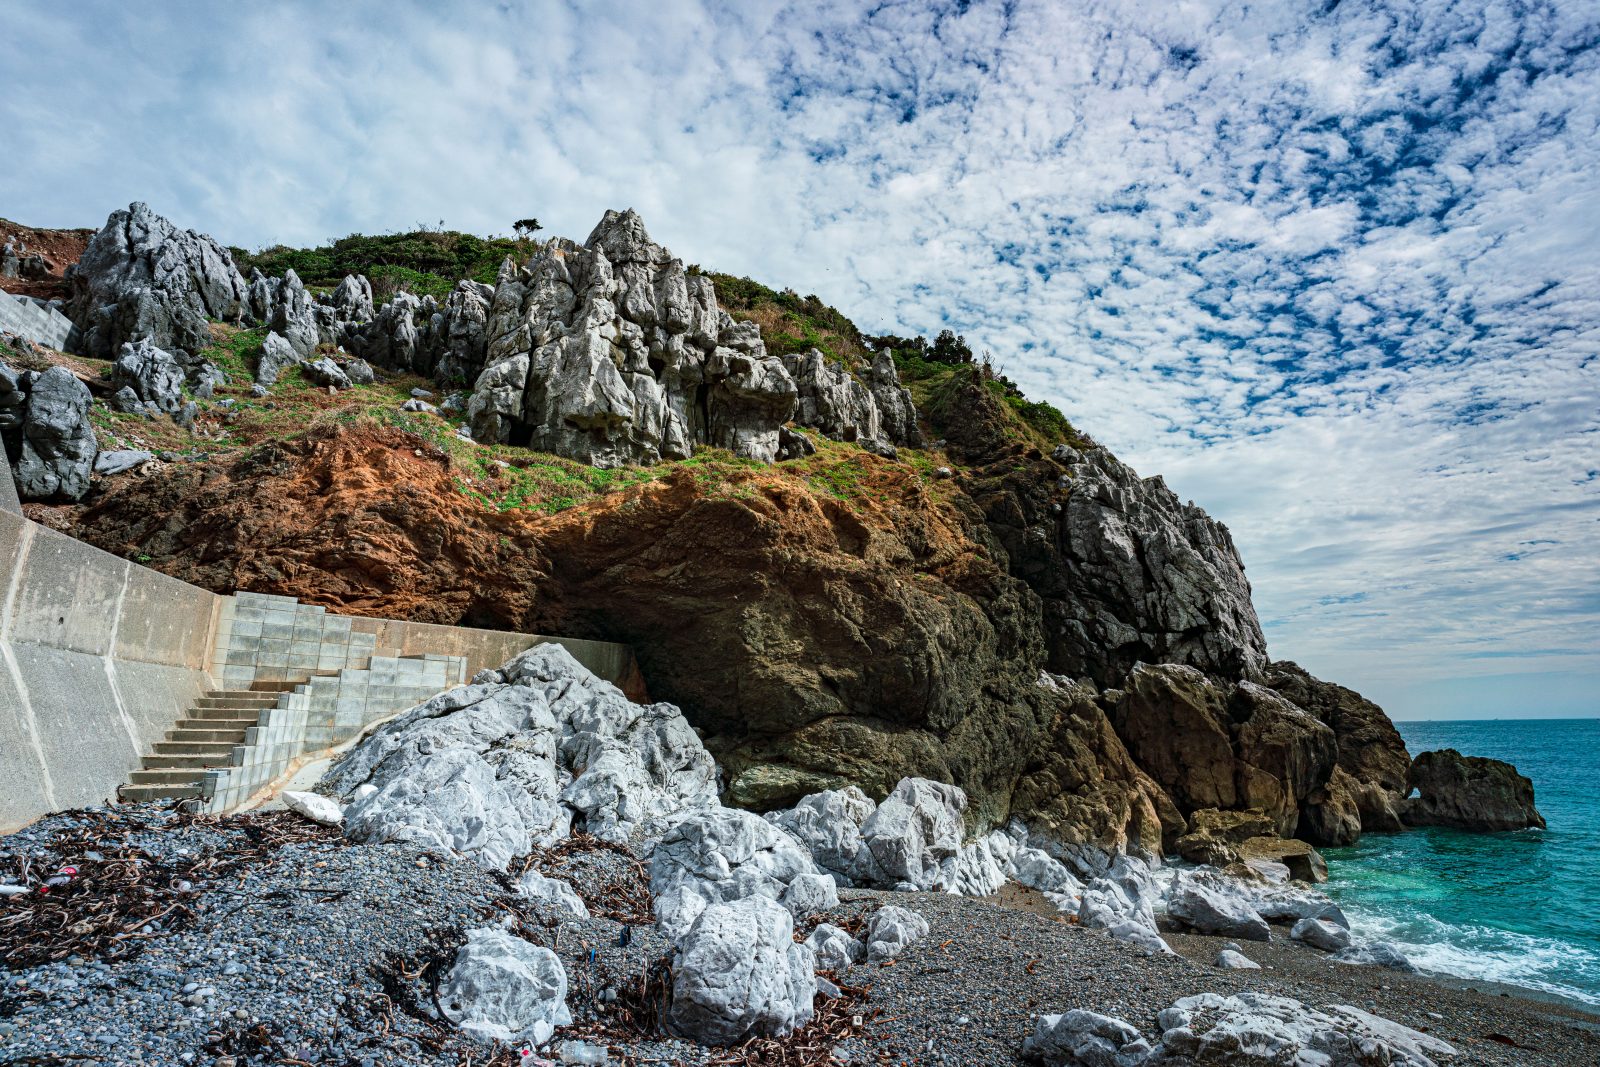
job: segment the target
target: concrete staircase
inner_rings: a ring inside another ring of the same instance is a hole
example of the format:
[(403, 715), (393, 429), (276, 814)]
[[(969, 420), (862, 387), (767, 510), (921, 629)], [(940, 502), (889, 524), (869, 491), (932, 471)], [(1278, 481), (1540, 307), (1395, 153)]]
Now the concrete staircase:
[(213, 690), (197, 700), (195, 705), (142, 760), (142, 769), (132, 772), (129, 783), (119, 788), (119, 798), (125, 801), (148, 801), (201, 799), (207, 770), (231, 767), (235, 748), (246, 745), (250, 730), (259, 726), (262, 715), (278, 707), (282, 688), (294, 689), (294, 683), (263, 683), (275, 687), (269, 690)]

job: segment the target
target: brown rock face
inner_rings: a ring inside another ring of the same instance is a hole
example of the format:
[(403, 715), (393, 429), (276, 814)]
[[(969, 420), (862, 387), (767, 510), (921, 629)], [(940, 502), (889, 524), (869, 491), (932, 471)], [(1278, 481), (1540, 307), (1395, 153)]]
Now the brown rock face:
[(1409, 783), (1420, 795), (1403, 803), (1402, 814), (1407, 825), (1436, 825), (1476, 831), (1507, 831), (1534, 827), (1544, 829), (1547, 823), (1534, 806), (1533, 783), (1507, 762), (1463, 755), (1452, 749), (1420, 753), (1410, 768)]
[(1382, 709), (1352, 690), (1317, 679), (1293, 662), (1279, 661), (1270, 665), (1267, 684), (1290, 701), (1312, 713), (1333, 730), (1337, 745), (1337, 765), (1344, 773), (1324, 799), (1312, 801), (1317, 806), (1330, 805), (1329, 809), (1314, 816), (1313, 821), (1328, 830), (1320, 839), (1327, 843), (1347, 843), (1349, 808), (1355, 807), (1362, 832), (1395, 831), (1403, 828), (1397, 805), (1406, 794), (1411, 761), (1401, 737)]

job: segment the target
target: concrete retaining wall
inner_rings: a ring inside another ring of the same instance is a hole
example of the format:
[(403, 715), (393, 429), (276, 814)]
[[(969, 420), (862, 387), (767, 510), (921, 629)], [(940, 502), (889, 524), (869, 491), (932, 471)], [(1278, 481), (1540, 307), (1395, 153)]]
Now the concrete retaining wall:
[(48, 811), (100, 803), (112, 798), (152, 744), (162, 739), (182, 712), (212, 685), (207, 672), (216, 615), (223, 598), (138, 566), (5, 511), (0, 511), (0, 781), (0, 830), (17, 827)]
[(0, 289), (0, 331), (19, 335), (29, 340), (60, 351), (73, 351), (78, 343), (78, 328), (59, 311), (47, 304), (25, 297), (11, 295)]
[(229, 799), (241, 799), (283, 761), (287, 746), (305, 752), (342, 740), (367, 722), (391, 714), (543, 641), (558, 641), (588, 668), (638, 699), (644, 693), (630, 649), (608, 643), (335, 615), (288, 598), (245, 593), (223, 597), (143, 568), (0, 508), (0, 832), (8, 832), (51, 811), (107, 802), (201, 695), (216, 689), (249, 689), (256, 683), (306, 681), (280, 702), (299, 717), (264, 721), (261, 742), (273, 751), (236, 751), (234, 765), (251, 767), (249, 773), (222, 774), (217, 782)]
[(3, 451), (0, 451), (0, 510), (7, 511), (16, 514), (21, 514), (21, 503), (16, 489), (14, 477)]

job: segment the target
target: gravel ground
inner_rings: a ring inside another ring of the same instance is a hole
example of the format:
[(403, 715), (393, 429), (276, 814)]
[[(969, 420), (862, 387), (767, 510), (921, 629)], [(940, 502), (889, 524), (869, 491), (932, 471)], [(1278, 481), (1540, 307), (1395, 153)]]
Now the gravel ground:
[[(1172, 934), (1176, 957), (1154, 957), (1061, 920), (1038, 895), (1014, 890), (991, 902), (946, 896), (849, 891), (831, 920), (845, 925), (889, 900), (923, 913), (931, 933), (890, 966), (858, 966), (839, 977), (846, 996), (823, 1006), (822, 1020), (791, 1041), (714, 1051), (649, 1033), (667, 980), (658, 967), (669, 946), (644, 922), (643, 869), (627, 854), (584, 846), (533, 858), (543, 872), (570, 880), (597, 913), (586, 922), (558, 924), (530, 912), (508, 892), (509, 881), (463, 860), (432, 857), (412, 847), (349, 845), (282, 812), (196, 821), (146, 806), (52, 817), (0, 842), (0, 880), (78, 860), (85, 882), (59, 898), (70, 923), (95, 903), (97, 855), (102, 889), (117, 855), (152, 876), (123, 890), (105, 928), (123, 933), (54, 961), (9, 965), (0, 974), (0, 1063), (198, 1065), (516, 1064), (514, 1053), (474, 1043), (436, 1020), (431, 987), (470, 927), (508, 921), (527, 939), (556, 949), (566, 967), (575, 1025), (559, 1038), (609, 1046), (613, 1063), (823, 1063), (830, 1055), (856, 1063), (1010, 1064), (1036, 1016), (1082, 1006), (1152, 1028), (1156, 1013), (1183, 995), (1256, 989), (1292, 996), (1312, 1004), (1347, 1003), (1439, 1035), (1464, 1052), (1457, 1063), (1592, 1066), (1600, 1062), (1600, 1020), (1566, 1007), (1391, 971), (1338, 965), (1288, 940), (1243, 946), (1265, 969), (1234, 973), (1210, 967), (1222, 940)], [(23, 898), (0, 900), (0, 950), (50, 956), (58, 941), (34, 928), (23, 939), (14, 924)], [(191, 875), (189, 891), (178, 893), (174, 870)]]

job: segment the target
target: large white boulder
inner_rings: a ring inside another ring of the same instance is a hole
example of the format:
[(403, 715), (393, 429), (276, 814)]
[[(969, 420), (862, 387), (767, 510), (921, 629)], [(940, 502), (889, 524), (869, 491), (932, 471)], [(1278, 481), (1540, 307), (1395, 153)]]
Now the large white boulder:
[(776, 901), (783, 899), (797, 880), (803, 885), (790, 900), (809, 904), (828, 895), (815, 880), (825, 878), (808, 853), (795, 840), (769, 822), (747, 811), (717, 807), (693, 812), (664, 835), (654, 849), (649, 866), (659, 928), (674, 940), (687, 931), (707, 905), (758, 896)]
[(527, 1040), (539, 1045), (549, 1040), (555, 1028), (572, 1022), (566, 1003), (567, 979), (559, 959), (551, 950), (533, 945), (493, 926), (469, 931), (467, 941), (458, 951), (452, 967), (439, 983), (436, 999), (447, 1018), (459, 1028), (482, 1039), (510, 1043)]
[(1150, 866), (1137, 857), (1123, 855), (1113, 859), (1103, 874), (1089, 882), (1081, 891), (1077, 913), (1080, 925), (1089, 929), (1101, 929), (1114, 938), (1127, 941), (1151, 952), (1167, 954), (1173, 952), (1159, 934), (1153, 907), (1159, 894)]
[(1150, 1054), (1150, 1044), (1137, 1029), (1124, 1021), (1082, 1009), (1074, 1009), (1062, 1014), (1040, 1016), (1036, 1021), (1034, 1033), (1024, 1040), (1023, 1051), (1025, 1057), (1038, 1060), (1050, 1067), (1067, 1067), (1074, 1064), (1083, 1067), (1133, 1067), (1144, 1062)]
[(786, 909), (764, 896), (750, 896), (735, 901), (710, 903), (700, 914), (678, 944), (674, 965), (673, 1001), (668, 1021), (679, 1034), (710, 1044), (732, 1045), (750, 1036), (783, 1036), (811, 1021), (816, 990), (815, 959), (811, 947), (793, 942), (793, 920)]
[(1352, 935), (1348, 929), (1323, 919), (1308, 917), (1297, 921), (1290, 931), (1290, 937), (1324, 951), (1334, 953), (1350, 947), (1352, 942)]
[(1182, 999), (1158, 1015), (1162, 1035), (1147, 1063), (1151, 1066), (1225, 1062), (1233, 1067), (1281, 1067), (1285, 1064), (1316, 1064), (1320, 1067), (1370, 1067), (1373, 1063), (1401, 1067), (1436, 1067), (1432, 1056), (1455, 1056), (1456, 1050), (1447, 1043), (1404, 1026), (1348, 1006), (1336, 1005), (1317, 1010), (1293, 999), (1248, 991), (1230, 996), (1208, 993)]
[(876, 804), (854, 785), (840, 790), (829, 790), (807, 796), (792, 809), (768, 813), (766, 818), (787, 832), (808, 849), (819, 867), (835, 875), (840, 884), (848, 884), (862, 846), (861, 827), (876, 810)]
[(857, 880), (869, 885), (890, 886), (909, 884), (924, 890), (938, 886), (945, 861), (957, 856), (962, 847), (965, 794), (959, 787), (918, 778), (902, 779), (891, 794), (861, 825), (862, 848), (856, 859)]
[(1248, 896), (1238, 889), (1239, 883), (1223, 878), (1209, 878), (1200, 874), (1185, 872), (1166, 902), (1169, 917), (1198, 932), (1245, 940), (1266, 941), (1270, 939), (1270, 929), (1266, 921), (1254, 908)]
[(666, 704), (640, 706), (578, 664), (562, 646), (550, 642), (524, 652), (497, 671), (481, 672), (474, 684), (450, 689), (377, 729), (342, 758), (324, 777), (320, 790), (347, 799), (345, 833), (354, 840), (410, 842), (466, 855), (491, 868), (503, 869), (511, 858), (564, 839), (575, 825), (607, 840), (622, 841), (636, 833), (658, 831), (685, 811), (716, 804), (716, 767), (678, 710)]
[(896, 905), (887, 905), (880, 908), (869, 917), (865, 934), (868, 961), (875, 963), (894, 958), (915, 942), (926, 936), (930, 925), (922, 915)]

